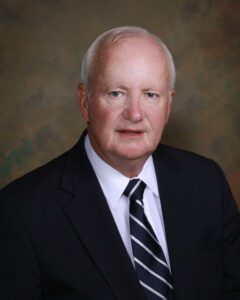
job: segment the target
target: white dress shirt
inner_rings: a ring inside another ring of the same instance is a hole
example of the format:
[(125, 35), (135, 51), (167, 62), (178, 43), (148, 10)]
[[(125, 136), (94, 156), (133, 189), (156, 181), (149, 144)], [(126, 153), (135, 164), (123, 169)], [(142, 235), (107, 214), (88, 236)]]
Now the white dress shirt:
[[(90, 143), (88, 135), (85, 138), (85, 148), (89, 159), (98, 179), (118, 229), (128, 253), (133, 263), (133, 257), (130, 234), (129, 219), (129, 201), (123, 193), (130, 179), (109, 165), (98, 156)], [(144, 209), (146, 215), (154, 231), (161, 246), (169, 266), (170, 267), (169, 257), (168, 252), (165, 234), (164, 223), (156, 176), (152, 156), (150, 156), (145, 163), (143, 168), (139, 175), (135, 178), (138, 178), (145, 182), (146, 186), (143, 197)]]

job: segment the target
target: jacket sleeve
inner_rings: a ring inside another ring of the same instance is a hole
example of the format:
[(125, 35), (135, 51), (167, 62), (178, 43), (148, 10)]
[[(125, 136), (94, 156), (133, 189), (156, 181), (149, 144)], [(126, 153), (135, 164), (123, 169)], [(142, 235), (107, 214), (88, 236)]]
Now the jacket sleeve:
[(40, 275), (33, 247), (26, 231), (24, 225), (10, 201), (5, 199), (0, 193), (0, 299), (15, 300), (40, 300), (41, 298)]
[(240, 218), (239, 211), (235, 202), (228, 184), (222, 171), (219, 167), (217, 167), (220, 175), (223, 199), (223, 208), (222, 206), (223, 214), (223, 248), (224, 262), (223, 260), (224, 268), (224, 274), (223, 297), (224, 300), (240, 300)]

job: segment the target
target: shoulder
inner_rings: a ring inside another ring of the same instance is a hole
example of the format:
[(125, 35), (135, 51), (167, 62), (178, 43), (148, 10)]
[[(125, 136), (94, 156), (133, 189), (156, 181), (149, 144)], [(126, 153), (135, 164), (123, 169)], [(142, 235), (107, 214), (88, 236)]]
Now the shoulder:
[(39, 190), (48, 190), (54, 187), (58, 187), (67, 168), (68, 169), (73, 169), (73, 167), (79, 160), (79, 158), (85, 155), (83, 139), (84, 141), (84, 135), (82, 135), (77, 143), (71, 148), (62, 154), (43, 165), (31, 171), (19, 178), (18, 178), (6, 186), (0, 191), (0, 195), (5, 194), (26, 193), (33, 193)]
[(211, 169), (213, 168), (215, 170), (220, 168), (218, 164), (214, 160), (198, 154), (193, 152), (173, 147), (168, 145), (162, 144), (160, 144), (155, 153), (156, 160), (157, 159), (168, 159), (174, 161), (179, 167), (190, 171), (191, 170), (196, 170), (196, 169), (200, 171), (202, 169)]
[(223, 185), (226, 186), (227, 182), (224, 174), (222, 169), (217, 162), (212, 159), (203, 156), (190, 151), (184, 150), (170, 146), (162, 144), (160, 144), (153, 156), (154, 156), (155, 161), (158, 168), (161, 168), (162, 165), (171, 172), (175, 172), (179, 177), (193, 186), (207, 186), (210, 190), (212, 185), (219, 188)]
[(53, 186), (57, 184), (64, 169), (65, 164), (67, 157), (67, 152), (58, 157), (43, 165), (39, 167), (16, 179), (1, 189), (0, 195), (5, 195), (5, 194), (9, 195), (29, 193), (33, 193), (37, 189), (45, 189), (51, 185)]
[(223, 208), (229, 211), (229, 215), (238, 215), (237, 211), (236, 201), (234, 201), (231, 190), (224, 173), (220, 166), (213, 160), (189, 151), (183, 150), (165, 145), (160, 145), (154, 154), (155, 156), (155, 165), (158, 169), (157, 172), (161, 181), (166, 183), (167, 178), (171, 178), (174, 182), (171, 182), (173, 188), (180, 189), (182, 194), (190, 195), (191, 199), (193, 199), (198, 206), (198, 210), (204, 213), (207, 207), (214, 214), (216, 214), (217, 210)]

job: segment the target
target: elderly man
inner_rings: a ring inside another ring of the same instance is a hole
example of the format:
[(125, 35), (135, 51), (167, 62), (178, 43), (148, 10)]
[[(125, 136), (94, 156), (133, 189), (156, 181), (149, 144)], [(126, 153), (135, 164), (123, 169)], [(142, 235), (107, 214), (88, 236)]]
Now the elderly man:
[(216, 163), (200, 156), (160, 144), (162, 134), (169, 117), (174, 92), (175, 68), (170, 52), (158, 37), (141, 28), (135, 27), (121, 27), (106, 32), (96, 39), (87, 51), (82, 64), (82, 80), (78, 88), (78, 96), (81, 113), (88, 127), (74, 147), (60, 157), (9, 185), (1, 191), (0, 210), (0, 298), (5, 300), (63, 300), (83, 299), (126, 300), (162, 299), (189, 300), (199, 299), (206, 300), (240, 300), (240, 223), (239, 214), (222, 171)]

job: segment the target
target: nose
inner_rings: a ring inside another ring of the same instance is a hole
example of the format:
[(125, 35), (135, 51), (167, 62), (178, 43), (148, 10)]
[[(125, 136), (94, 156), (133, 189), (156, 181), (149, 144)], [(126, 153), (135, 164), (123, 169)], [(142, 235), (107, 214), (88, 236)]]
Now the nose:
[(126, 119), (134, 123), (136, 123), (142, 120), (143, 118), (143, 111), (141, 106), (140, 99), (136, 98), (130, 98), (132, 99), (128, 99), (128, 100), (125, 107), (124, 111), (124, 115), (125, 119)]

